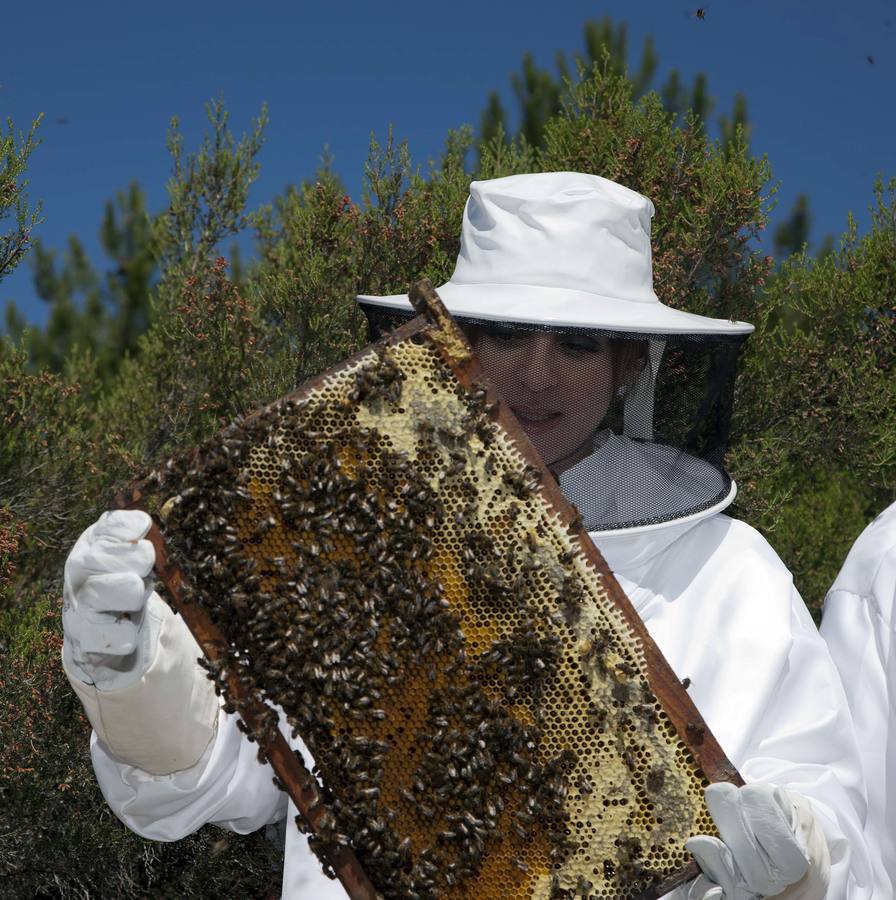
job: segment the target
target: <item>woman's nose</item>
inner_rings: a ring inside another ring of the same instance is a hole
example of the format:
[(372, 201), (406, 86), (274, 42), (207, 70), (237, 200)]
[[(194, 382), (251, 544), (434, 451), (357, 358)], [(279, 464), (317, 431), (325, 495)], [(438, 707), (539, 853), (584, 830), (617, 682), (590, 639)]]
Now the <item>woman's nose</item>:
[(557, 355), (554, 351), (554, 341), (550, 335), (537, 335), (529, 343), (522, 355), (521, 365), (517, 373), (517, 377), (521, 387), (533, 392), (539, 392), (555, 387), (559, 381), (560, 374), (557, 368)]

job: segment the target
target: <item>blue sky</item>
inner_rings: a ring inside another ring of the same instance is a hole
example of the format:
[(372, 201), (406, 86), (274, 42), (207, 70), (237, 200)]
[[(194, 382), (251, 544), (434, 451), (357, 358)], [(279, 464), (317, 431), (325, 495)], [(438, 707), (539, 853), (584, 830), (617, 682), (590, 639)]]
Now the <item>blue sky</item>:
[[(276, 0), (248, 3), (161, 0), (152, 4), (43, 2), (8, 4), (0, 14), (0, 115), (23, 129), (38, 112), (45, 113), (41, 143), (29, 167), (31, 198), (43, 200), (45, 221), (36, 232), (48, 247), (62, 249), (69, 234), (79, 234), (97, 266), (104, 266), (97, 236), (104, 202), (135, 179), (146, 189), (152, 211), (162, 210), (170, 166), (163, 142), (171, 115), (179, 116), (189, 150), (197, 146), (205, 125), (204, 103), (223, 94), (235, 133), (243, 132), (266, 100), (271, 120), (250, 207), (269, 201), (288, 184), (312, 175), (327, 144), (352, 197), (358, 198), (371, 131), (382, 137), (390, 123), (421, 165), (439, 154), (448, 128), (476, 123), (490, 89), (498, 88), (512, 109), (509, 77), (529, 49), (541, 66), (552, 66), (555, 52), (581, 49), (583, 22), (608, 15), (628, 25), (632, 62), (636, 64), (644, 37), (652, 33), (660, 63), (657, 86), (671, 67), (679, 69), (688, 84), (697, 71), (706, 71), (717, 112), (728, 112), (737, 90), (748, 96), (752, 151), (768, 155), (779, 189), (778, 215), (784, 215), (799, 192), (809, 193), (814, 217), (811, 240), (844, 231), (850, 210), (865, 230), (875, 174), (896, 175), (896, 0), (749, 0), (708, 0), (702, 21), (687, 0), (548, 3), (456, 0), (453, 4), (337, 2), (328, 7)], [(46, 309), (33, 291), (28, 260), (0, 284), (0, 311), (14, 299), (29, 321), (41, 323)]]

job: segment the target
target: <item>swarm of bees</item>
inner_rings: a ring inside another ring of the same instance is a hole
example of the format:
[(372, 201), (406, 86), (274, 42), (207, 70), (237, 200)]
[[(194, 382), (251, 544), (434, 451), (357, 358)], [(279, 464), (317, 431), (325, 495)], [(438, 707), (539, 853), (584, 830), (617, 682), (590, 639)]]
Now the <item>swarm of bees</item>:
[(323, 858), (334, 847), (351, 846), (378, 892), (393, 898), (471, 897), (630, 898), (656, 896), (661, 884), (667, 890), (688, 860), (682, 845), (691, 834), (714, 831), (701, 799), (706, 779), (650, 687), (641, 639), (634, 637), (581, 548), (577, 532), (544, 500), (541, 470), (525, 460), (496, 419), (498, 408), (483, 385), (462, 385), (441, 350), (420, 331), (377, 344), (296, 394), (234, 424), (196, 451), (176, 458), (151, 478), (163, 506), (165, 538), (186, 575), (190, 602), (201, 605), (227, 638), (223, 656), (205, 665), (229, 712), (241, 708), (228, 686), (232, 677), (269, 711), (246, 735), (259, 743), (260, 760), (277, 728), (278, 708), (315, 757), (326, 814), (308, 840)]

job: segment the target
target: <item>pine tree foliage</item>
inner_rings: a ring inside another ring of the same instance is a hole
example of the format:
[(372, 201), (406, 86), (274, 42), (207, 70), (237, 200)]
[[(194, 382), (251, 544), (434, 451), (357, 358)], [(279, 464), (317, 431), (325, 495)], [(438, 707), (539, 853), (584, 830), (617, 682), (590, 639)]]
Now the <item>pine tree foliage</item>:
[[(629, 47), (626, 23), (614, 23), (610, 17), (586, 22), (583, 29), (584, 52), (574, 53), (571, 64), (562, 52), (557, 52), (554, 72), (538, 67), (532, 54), (527, 52), (523, 57), (521, 71), (511, 74), (511, 84), (517, 107), (519, 123), (516, 133), (510, 131), (507, 111), (498, 92), (492, 90), (480, 118), (479, 142), (484, 143), (491, 141), (500, 128), (506, 137), (524, 138), (530, 146), (539, 147), (543, 142), (546, 123), (560, 112), (579, 73), (599, 65), (614, 74), (628, 78), (635, 100), (650, 90), (659, 65), (652, 36), (645, 37), (637, 67), (629, 67)], [(685, 87), (678, 69), (671, 69), (658, 92), (665, 109), (677, 116), (680, 125), (689, 114), (695, 124), (708, 122), (714, 103), (708, 92), (708, 81), (705, 73), (697, 73), (691, 88)], [(745, 96), (737, 94), (731, 117), (721, 116), (719, 123), (723, 142), (732, 144), (739, 125), (747, 136)]]
[[(5, 131), (0, 125), (0, 281), (15, 268), (29, 250), (32, 231), (40, 220), (40, 204), (33, 209), (29, 207), (26, 190), (28, 181), (23, 177), (31, 154), (39, 143), (36, 136), (41, 120), (39, 115), (33, 122), (28, 133), (17, 135), (12, 121), (7, 119)], [(7, 222), (12, 217), (13, 223)]]
[(263, 145), (268, 114), (264, 104), (257, 119), (253, 121), (251, 131), (236, 141), (228, 127), (229, 117), (221, 97), (207, 104), (206, 111), (211, 129), (197, 152), (186, 155), (177, 117), (172, 119), (167, 140), (167, 147), (173, 161), (173, 173), (168, 183), (169, 203), (167, 211), (157, 219), (155, 231), (156, 252), (166, 272), (183, 271), (195, 274), (206, 264), (223, 241), (241, 231), (248, 224), (246, 206), (249, 189), (259, 172), (258, 155)]
[(135, 182), (106, 204), (99, 233), (100, 243), (110, 267), (102, 278), (89, 259), (81, 241), (72, 235), (62, 261), (39, 240), (34, 240), (32, 262), (36, 292), (50, 307), (45, 328), (27, 328), (14, 304), (7, 308), (7, 331), (15, 339), (22, 339), (35, 370), (49, 369), (59, 373), (72, 353), (86, 352), (97, 359), (100, 376), (106, 379), (114, 374), (123, 356), (135, 351), (138, 336), (147, 328), (149, 295), (159, 269), (151, 243), (152, 221), (147, 211), (143, 192)]
[(148, 327), (152, 310), (151, 296), (161, 273), (196, 274), (221, 248), (227, 240), (247, 227), (245, 200), (258, 171), (257, 156), (262, 146), (268, 111), (263, 107), (249, 134), (237, 141), (228, 129), (228, 115), (220, 98), (209, 103), (206, 109), (210, 129), (197, 153), (185, 155), (177, 118), (172, 119), (167, 139), (173, 170), (169, 186), (170, 204), (162, 215), (153, 217), (147, 210), (144, 192), (135, 182), (106, 204), (99, 232), (100, 245), (105, 255), (106, 269), (102, 274), (93, 266), (79, 237), (72, 236), (61, 259), (38, 240), (33, 241), (32, 261), (36, 294), (50, 306), (45, 328), (28, 328), (14, 303), (6, 311), (6, 332), (26, 347), (32, 369), (62, 372), (69, 357), (83, 353), (95, 359), (100, 379), (111, 381), (123, 359), (137, 351), (139, 338)]
[[(757, 297), (752, 320), (757, 326), (740, 383), (736, 447), (732, 464), (743, 488), (739, 500), (741, 515), (764, 531), (794, 573), (796, 583), (811, 606), (817, 610), (851, 543), (869, 520), (892, 501), (896, 487), (896, 406), (893, 402), (896, 367), (896, 185), (896, 179), (875, 185), (871, 231), (861, 238), (851, 217), (838, 249), (819, 259), (800, 252), (786, 260)], [(800, 318), (801, 326), (794, 329), (780, 311), (793, 310)]]
[(775, 256), (780, 259), (784, 259), (804, 249), (808, 244), (812, 218), (807, 194), (798, 194), (791, 212), (786, 220), (779, 224), (774, 233), (774, 246)]

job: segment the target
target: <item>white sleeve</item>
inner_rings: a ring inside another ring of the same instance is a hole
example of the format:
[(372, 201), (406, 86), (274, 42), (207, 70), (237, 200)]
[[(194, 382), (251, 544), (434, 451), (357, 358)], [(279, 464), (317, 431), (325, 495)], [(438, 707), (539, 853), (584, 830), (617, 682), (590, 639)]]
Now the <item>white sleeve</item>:
[(286, 814), (287, 798), (272, 782), (273, 772), (269, 764), (260, 764), (257, 758), (257, 744), (248, 741), (236, 726), (237, 717), (220, 710), (216, 736), (198, 762), (191, 767), (168, 775), (153, 775), (116, 759), (94, 735), (91, 740), (91, 757), (100, 788), (111, 809), (125, 825), (138, 834), (152, 840), (171, 841), (180, 839), (210, 822), (240, 833), (248, 833), (283, 818)]
[(773, 694), (765, 698), (765, 712), (739, 758), (734, 760), (746, 782), (765, 781), (784, 786), (809, 798), (827, 839), (831, 861), (831, 878), (827, 896), (833, 900), (864, 900), (875, 897), (873, 869), (863, 827), (867, 809), (867, 798), (856, 733), (836, 668), (799, 594), (793, 588), (792, 597), (791, 646)]
[[(297, 810), (284, 792), (276, 788), (272, 780), (273, 772), (269, 764), (260, 764), (257, 759), (257, 744), (249, 742), (236, 726), (236, 716), (226, 714), (221, 710), (216, 738), (196, 765), (190, 769), (165, 776), (153, 776), (115, 760), (94, 737), (91, 743), (93, 765), (103, 794), (110, 807), (126, 826), (147, 839), (163, 841), (179, 840), (210, 822), (240, 833), (247, 833), (285, 818), (285, 852), (282, 895), (285, 900), (346, 900), (347, 895), (340, 882), (325, 876), (318, 861), (294, 823)], [(313, 760), (301, 740), (293, 739), (291, 745), (301, 752), (307, 769), (313, 768)], [(286, 737), (287, 730), (281, 717), (281, 729)]]
[(883, 900), (874, 890), (871, 857), (862, 831), (868, 803), (855, 728), (836, 667), (788, 572), (766, 542), (749, 525), (716, 517), (679, 540), (663, 564), (652, 564), (629, 594), (677, 676), (691, 679), (689, 693), (719, 743), (746, 782), (767, 781), (803, 795), (811, 801), (829, 844), (832, 869), (828, 900)]
[(147, 615), (153, 618), (158, 637), (153, 658), (145, 672), (125, 687), (117, 690), (102, 690), (91, 684), (86, 684), (66, 663), (67, 654), (63, 653), (63, 667), (73, 689), (81, 701), (97, 737), (110, 754), (154, 774), (165, 774), (194, 766), (213, 740), (217, 718), (218, 702), (210, 682), (197, 662), (201, 650), (180, 616), (176, 615), (154, 592), (148, 602)]
[[(686, 669), (693, 677), (692, 697), (717, 739), (746, 782), (769, 782), (806, 796), (811, 803), (829, 846), (831, 871), (827, 900), (883, 900), (893, 895), (876, 893), (870, 856), (863, 831), (866, 797), (854, 729), (835, 668), (798, 593), (792, 588), (791, 626), (767, 616), (762, 649), (743, 640), (748, 613), (731, 610), (741, 627), (729, 621), (731, 642), (718, 642), (725, 632), (716, 629), (716, 644), (705, 657), (702, 667), (693, 655)], [(731, 690), (718, 690), (719, 683), (733, 685), (736, 680), (743, 688), (735, 699)], [(663, 900), (685, 900), (687, 893), (686, 885)], [(800, 884), (779, 895), (783, 898), (800, 897)]]
[(271, 767), (257, 761), (257, 745), (248, 741), (236, 727), (237, 716), (224, 714), (204, 671), (196, 661), (201, 652), (185, 624), (158, 596), (151, 595), (149, 612), (160, 619), (159, 639), (153, 662), (139, 679), (121, 690), (103, 691), (80, 681), (73, 672), (66, 672), (95, 730), (91, 738), (91, 756), (99, 786), (111, 809), (131, 830), (149, 839), (168, 841), (179, 839), (212, 822), (245, 834), (285, 816), (286, 796), (273, 785)]
[(875, 864), (876, 896), (889, 897), (896, 893), (896, 803), (893, 799), (896, 781), (896, 646), (893, 637), (896, 618), (896, 506), (892, 506), (870, 525), (855, 543), (825, 602), (821, 631), (840, 674), (857, 732), (865, 780), (868, 787), (868, 812), (865, 824), (865, 836)]

